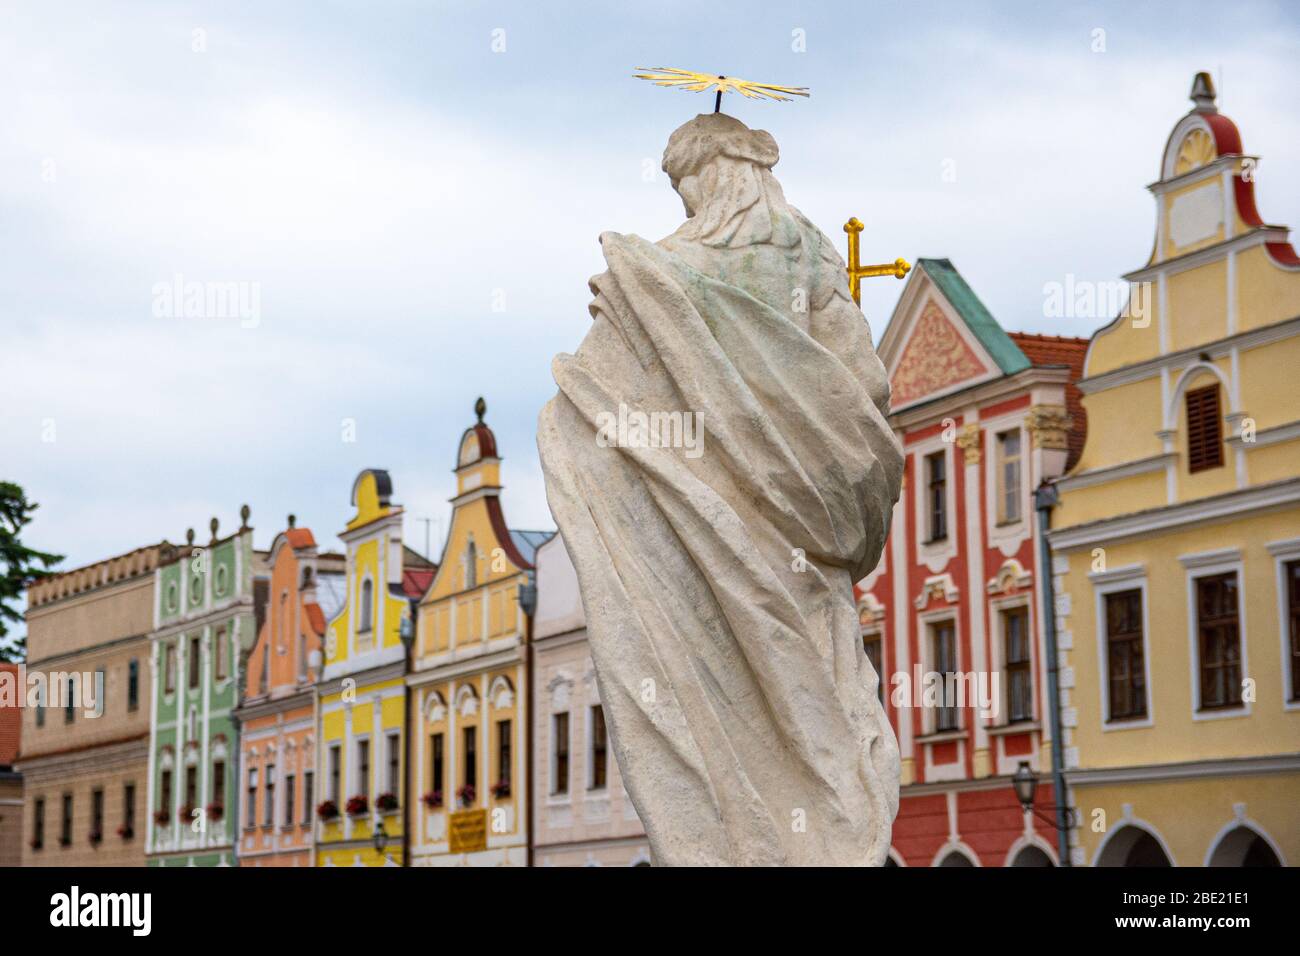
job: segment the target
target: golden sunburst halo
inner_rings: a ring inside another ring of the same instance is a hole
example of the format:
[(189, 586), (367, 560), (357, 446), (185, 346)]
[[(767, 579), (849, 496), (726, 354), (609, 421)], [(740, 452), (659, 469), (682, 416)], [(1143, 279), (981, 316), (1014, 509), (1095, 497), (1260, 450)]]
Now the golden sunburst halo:
[(810, 90), (805, 87), (793, 87), (759, 83), (738, 78), (679, 69), (660, 67), (651, 68), (637, 67), (640, 72), (633, 74), (637, 78), (648, 80), (659, 86), (695, 92), (707, 92), (716, 88), (719, 102), (723, 92), (734, 92), (751, 99), (768, 99), (780, 101), (790, 101), (790, 97), (782, 94), (789, 94), (793, 96), (810, 97)]

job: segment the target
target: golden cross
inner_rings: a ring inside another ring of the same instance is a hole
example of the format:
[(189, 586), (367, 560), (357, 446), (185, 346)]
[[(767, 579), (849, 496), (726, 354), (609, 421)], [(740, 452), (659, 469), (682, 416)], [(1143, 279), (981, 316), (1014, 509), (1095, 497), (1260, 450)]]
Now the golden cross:
[(859, 235), (865, 226), (854, 216), (843, 227), (848, 236), (848, 259), (847, 270), (851, 294), (855, 302), (860, 305), (860, 280), (865, 277), (892, 276), (902, 280), (912, 268), (904, 258), (895, 259), (895, 263), (863, 266), (859, 265)]

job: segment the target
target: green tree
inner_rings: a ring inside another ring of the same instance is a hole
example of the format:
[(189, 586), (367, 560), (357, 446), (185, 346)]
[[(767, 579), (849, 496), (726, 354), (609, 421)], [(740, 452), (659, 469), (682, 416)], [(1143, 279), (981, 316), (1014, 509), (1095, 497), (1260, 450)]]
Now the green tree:
[[(15, 483), (0, 481), (0, 642), (9, 632), (9, 623), (22, 621), (23, 611), (11, 605), (30, 584), (49, 576), (51, 566), (63, 560), (63, 556), (38, 551), (24, 546), (19, 536), (23, 528), (30, 523), (32, 513), (39, 507), (36, 503), (28, 501), (22, 488)], [(22, 661), (26, 654), (26, 635), (7, 645), (0, 643), (0, 661)]]

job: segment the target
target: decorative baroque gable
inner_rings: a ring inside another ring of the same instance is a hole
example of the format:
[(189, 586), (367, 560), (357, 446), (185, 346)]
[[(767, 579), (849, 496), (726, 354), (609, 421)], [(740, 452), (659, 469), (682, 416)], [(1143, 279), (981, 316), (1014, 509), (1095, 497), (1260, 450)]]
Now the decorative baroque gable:
[(892, 377), (892, 402), (897, 407), (917, 400), (932, 392), (949, 389), (953, 384), (982, 375), (986, 370), (974, 352), (932, 299), (927, 304), (914, 328)]

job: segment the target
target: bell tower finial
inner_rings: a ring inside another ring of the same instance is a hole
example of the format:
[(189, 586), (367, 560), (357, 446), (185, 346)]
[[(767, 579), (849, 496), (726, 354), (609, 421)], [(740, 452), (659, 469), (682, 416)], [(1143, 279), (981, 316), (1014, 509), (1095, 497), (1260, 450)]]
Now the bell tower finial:
[(1193, 83), (1190, 96), (1198, 112), (1217, 112), (1215, 87), (1209, 72), (1201, 71), (1196, 74)]
[(486, 402), (481, 396), (475, 401), (474, 409), (477, 419), (480, 424), (482, 423), (486, 412)]

